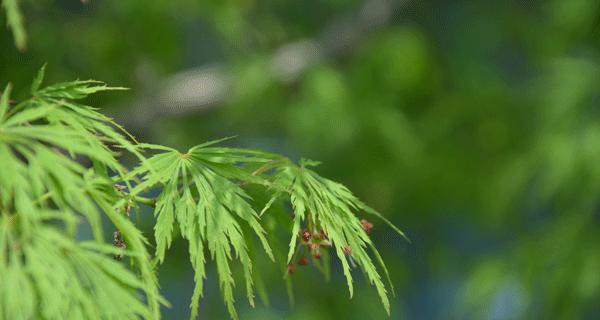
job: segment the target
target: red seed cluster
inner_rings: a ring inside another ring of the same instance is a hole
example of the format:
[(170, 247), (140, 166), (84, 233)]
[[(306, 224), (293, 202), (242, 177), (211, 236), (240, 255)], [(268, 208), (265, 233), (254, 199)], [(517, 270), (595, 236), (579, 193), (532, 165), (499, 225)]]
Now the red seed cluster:
[(312, 236), (310, 232), (306, 229), (303, 229), (300, 234), (304, 242), (309, 242)]
[(303, 257), (300, 257), (298, 261), (298, 265), (303, 266), (307, 265), (308, 263), (308, 258), (305, 256), (301, 256)]
[(373, 224), (368, 221), (369, 220), (363, 219), (360, 221), (362, 227), (365, 232), (370, 233), (373, 227)]
[[(113, 234), (113, 243), (115, 247), (122, 249), (126, 249), (127, 247), (121, 234), (120, 231), (115, 231)], [(121, 261), (123, 258), (123, 254), (116, 254), (112, 257), (116, 260)]]
[[(326, 233), (323, 229), (311, 230), (304, 228), (299, 231), (298, 234), (300, 244), (305, 245), (305, 249), (300, 250), (306, 250), (304, 254), (293, 263), (289, 263), (286, 267), (286, 272), (289, 274), (293, 274), (296, 270), (296, 266), (305, 266), (309, 264), (309, 258), (311, 255), (313, 259), (318, 260), (322, 258), (321, 248), (327, 248), (333, 246)], [(352, 253), (347, 245), (348, 249), (344, 249), (344, 252), (349, 252), (345, 254), (348, 254)], [(307, 250), (309, 254), (305, 254)]]
[(296, 268), (295, 264), (291, 263), (287, 265), (287, 273), (292, 274), (294, 273)]
[(308, 248), (311, 253), (312, 253), (314, 258), (316, 259), (320, 259), (321, 258), (321, 254), (319, 250), (320, 247), (321, 246), (315, 243), (310, 243), (309, 245), (308, 243)]

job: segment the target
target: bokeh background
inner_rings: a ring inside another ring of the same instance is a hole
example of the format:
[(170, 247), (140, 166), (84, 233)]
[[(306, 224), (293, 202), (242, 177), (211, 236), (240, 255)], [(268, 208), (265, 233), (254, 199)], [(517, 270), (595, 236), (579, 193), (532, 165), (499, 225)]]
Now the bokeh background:
[[(600, 2), (593, 0), (504, 1), (330, 0), (280, 1), (270, 0), (172, 1), (21, 0), (29, 38), (27, 50), (19, 53), (8, 30), (0, 31), (0, 83), (14, 82), (17, 98), (26, 97), (33, 74), (46, 62), (48, 82), (94, 78), (132, 90), (97, 95), (89, 103), (99, 107), (130, 129), (140, 140), (185, 148), (210, 139), (240, 135), (229, 144), (278, 152), (296, 159), (302, 156), (323, 161), (317, 172), (343, 183), (405, 231), (413, 243), (408, 243), (376, 220), (372, 235), (388, 265), (397, 292), (392, 301), (392, 319), (599, 319), (600, 307)], [(242, 319), (386, 319), (375, 291), (359, 276), (354, 298), (350, 300), (338, 264), (328, 284), (313, 267), (303, 269), (293, 275), (295, 306), (290, 305), (280, 267), (264, 261), (257, 266), (268, 296), (252, 310), (240, 292), (237, 303)], [(194, 285), (184, 243), (177, 242), (160, 271), (161, 286), (174, 307), (165, 310), (165, 319), (184, 319)], [(210, 271), (200, 313), (203, 319), (227, 319), (214, 272)], [(152, 221), (143, 228), (150, 234)]]

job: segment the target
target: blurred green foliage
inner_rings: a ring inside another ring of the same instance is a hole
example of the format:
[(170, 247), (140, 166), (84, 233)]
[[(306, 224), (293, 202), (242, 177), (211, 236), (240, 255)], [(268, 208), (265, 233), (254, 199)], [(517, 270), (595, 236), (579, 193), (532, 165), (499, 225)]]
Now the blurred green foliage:
[[(323, 160), (322, 173), (342, 182), (408, 233), (413, 244), (402, 243), (379, 223), (371, 234), (387, 262), (398, 294), (392, 302), (392, 319), (553, 319), (596, 318), (600, 316), (600, 27), (600, 3), (594, 0), (506, 1), (419, 1), (397, 2), (390, 23), (370, 32), (341, 55), (327, 57), (306, 69), (296, 81), (282, 83), (272, 70), (271, 54), (285, 43), (318, 36), (335, 18), (360, 10), (362, 2), (351, 0), (313, 0), (289, 3), (247, 0), (215, 1), (101, 1), (21, 1), (29, 37), (28, 50), (19, 53), (9, 32), (0, 32), (0, 83), (14, 81), (16, 88), (26, 88), (32, 74), (47, 61), (50, 81), (91, 77), (134, 89), (125, 94), (102, 97), (108, 111), (120, 119), (139, 94), (152, 95), (153, 79), (161, 79), (177, 71), (217, 63), (226, 67), (233, 82), (225, 99), (211, 107), (185, 116), (160, 117), (137, 129), (138, 136), (159, 143), (186, 147), (200, 140), (239, 134), (237, 144)], [(347, 299), (339, 266), (335, 265), (330, 285), (311, 268), (294, 274), (295, 308), (289, 308), (280, 266), (260, 265), (271, 306), (240, 310), (244, 319), (384, 319), (384, 312), (377, 305), (377, 294), (362, 280), (352, 301)], [(161, 283), (174, 307), (167, 314), (180, 319), (187, 310), (187, 298), (192, 289), (190, 267), (185, 264), (185, 244), (174, 244), (183, 253), (179, 263), (169, 262), (161, 269)], [(210, 319), (223, 318), (226, 310), (219, 302), (215, 280), (209, 280), (206, 299), (201, 302), (201, 314)]]

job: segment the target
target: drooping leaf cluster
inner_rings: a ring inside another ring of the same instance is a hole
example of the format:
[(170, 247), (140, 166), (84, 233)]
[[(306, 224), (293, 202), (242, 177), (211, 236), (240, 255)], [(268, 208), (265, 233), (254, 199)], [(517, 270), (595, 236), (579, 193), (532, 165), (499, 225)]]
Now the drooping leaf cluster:
[[(341, 262), (351, 295), (353, 291), (351, 268), (358, 267), (375, 287), (387, 312), (390, 308), (388, 290), (393, 289), (385, 265), (356, 214), (360, 211), (381, 216), (359, 200), (343, 185), (324, 178), (308, 168), (313, 162), (304, 160), (298, 165), (282, 156), (259, 151), (214, 146), (221, 140), (198, 145), (185, 152), (154, 144), (140, 144), (123, 129), (95, 109), (76, 101), (100, 91), (120, 89), (95, 81), (77, 81), (42, 87), (43, 68), (32, 84), (31, 98), (15, 105), (10, 103), (10, 85), (4, 90), (0, 104), (0, 211), (0, 317), (15, 319), (45, 318), (49, 319), (80, 318), (160, 319), (160, 303), (167, 303), (159, 296), (155, 267), (168, 257), (167, 252), (175, 237), (180, 236), (188, 242), (190, 260), (194, 270), (196, 286), (191, 301), (191, 318), (196, 318), (208, 262), (212, 261), (215, 265), (224, 302), (231, 317), (238, 318), (234, 303), (235, 269), (242, 269), (248, 302), (254, 307), (256, 273), (252, 269), (257, 255), (250, 250), (249, 243), (258, 239), (269, 259), (275, 260), (261, 217), (265, 214), (275, 214), (268, 209), (277, 200), (291, 203), (294, 215), (287, 262), (291, 263), (297, 247), (304, 244), (298, 235), (303, 232), (314, 234), (336, 254)], [(128, 216), (132, 207), (138, 204), (154, 206), (154, 254), (145, 237)], [(249, 184), (258, 185), (271, 199), (261, 211), (246, 189)], [(108, 220), (125, 245), (112, 246), (107, 243), (102, 220)], [(140, 165), (128, 171), (117, 159), (124, 150), (137, 157)], [(377, 260), (390, 283), (387, 289), (373, 260)], [(129, 267), (112, 259), (124, 257), (130, 260)], [(84, 224), (91, 230), (87, 240), (81, 231)], [(156, 199), (147, 197), (159, 191)]]
[[(78, 81), (40, 88), (44, 73), (42, 68), (32, 87), (32, 98), (15, 105), (10, 104), (11, 85), (7, 86), (3, 92), (0, 104), (0, 183), (0, 318), (11, 319), (45, 318), (50, 319), (83, 318), (150, 318), (159, 316), (158, 292), (155, 275), (146, 248), (146, 240), (141, 233), (121, 212), (122, 201), (114, 190), (112, 179), (105, 173), (109, 171), (124, 174), (124, 169), (116, 159), (116, 154), (111, 148), (119, 146), (137, 153), (135, 146), (113, 128), (112, 121), (91, 108), (73, 101), (94, 92), (115, 89), (94, 81)], [(106, 216), (125, 235), (136, 270), (132, 271), (110, 260), (107, 254), (115, 250), (103, 240), (102, 215)], [(75, 241), (79, 224), (89, 225), (93, 238), (86, 242)], [(86, 163), (93, 163), (104, 170), (91, 169)], [(147, 302), (143, 303), (142, 292)]]
[(374, 215), (384, 220), (399, 234), (404, 237), (405, 235), (377, 212), (363, 203), (350, 192), (345, 186), (320, 176), (307, 167), (318, 165), (318, 161), (302, 160), (299, 167), (288, 162), (278, 168), (273, 180), (290, 195), (290, 200), (294, 210), (292, 235), (287, 259), (290, 263), (297, 247), (295, 245), (303, 224), (307, 226), (309, 232), (313, 234), (323, 233), (331, 243), (342, 265), (351, 298), (353, 294), (353, 279), (351, 273), (351, 265), (357, 264), (364, 273), (371, 284), (375, 286), (386, 311), (390, 313), (390, 306), (387, 290), (373, 262), (366, 249), (369, 248), (385, 273), (389, 283), (389, 287), (393, 292), (393, 286), (386, 268), (381, 257), (354, 212), (362, 211)]
[(202, 295), (202, 283), (205, 276), (205, 250), (216, 263), (220, 285), (226, 305), (232, 318), (238, 318), (234, 306), (233, 288), (235, 284), (232, 274), (230, 263), (234, 254), (243, 267), (248, 299), (251, 305), (254, 305), (252, 265), (241, 223), (247, 224), (259, 239), (268, 255), (273, 258), (264, 230), (260, 223), (258, 214), (249, 203), (251, 199), (240, 185), (229, 179), (237, 174), (244, 174), (233, 164), (238, 161), (261, 162), (268, 161), (260, 158), (247, 158), (233, 150), (222, 148), (212, 148), (205, 144), (194, 147), (184, 153), (160, 146), (144, 145), (149, 148), (155, 148), (165, 151), (148, 159), (153, 174), (144, 165), (131, 172), (135, 175), (142, 175), (143, 181), (132, 190), (139, 192), (152, 187), (160, 183), (163, 187), (161, 194), (157, 199), (155, 213), (157, 220), (155, 227), (156, 257), (161, 263), (164, 259), (166, 250), (171, 244), (175, 226), (180, 229), (182, 237), (189, 241), (189, 255), (196, 274), (195, 280), (196, 286), (192, 299), (192, 319), (196, 315), (199, 299)]

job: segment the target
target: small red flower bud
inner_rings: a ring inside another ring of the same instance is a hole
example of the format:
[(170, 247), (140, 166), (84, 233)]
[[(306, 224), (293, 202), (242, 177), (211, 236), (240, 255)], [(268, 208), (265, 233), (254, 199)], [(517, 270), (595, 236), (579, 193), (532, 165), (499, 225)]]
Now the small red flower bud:
[(287, 273), (292, 274), (294, 273), (296, 268), (295, 264), (291, 263), (287, 265)]
[(318, 250), (314, 255), (314, 258), (318, 260), (322, 259), (321, 258), (321, 254)]
[(300, 234), (300, 235), (304, 241), (305, 242), (306, 242), (310, 241), (311, 237), (311, 233), (306, 229), (303, 229)]
[(361, 219), (360, 222), (364, 231), (368, 233), (372, 230), (373, 226), (374, 225), (367, 220), (365, 219)]
[(350, 255), (352, 252), (352, 250), (350, 246), (348, 245), (347, 245), (342, 248), (342, 249), (345, 255)]
[(308, 258), (305, 256), (301, 256), (303, 257), (300, 257), (298, 261), (298, 265), (303, 266), (307, 265), (308, 263)]

